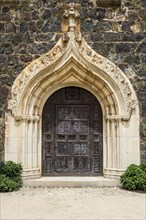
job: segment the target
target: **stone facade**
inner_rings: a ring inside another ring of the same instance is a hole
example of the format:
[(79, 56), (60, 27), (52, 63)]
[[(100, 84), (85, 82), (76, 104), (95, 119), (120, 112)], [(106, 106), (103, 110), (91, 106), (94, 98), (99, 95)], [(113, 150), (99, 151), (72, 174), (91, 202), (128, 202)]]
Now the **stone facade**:
[(131, 1), (123, 0), (120, 7), (102, 7), (102, 2), (98, 8), (98, 0), (66, 1), (59, 1), (43, 0), (33, 1), (6, 1), (6, 3), (0, 1), (1, 10), (0, 13), (0, 36), (1, 40), (0, 53), (1, 53), (0, 60), (1, 65), (0, 82), (0, 114), (1, 118), (0, 123), (0, 160), (3, 160), (4, 150), (4, 114), (7, 109), (7, 97), (11, 98), (10, 91), (15, 79), (28, 64), (43, 54), (48, 52), (57, 42), (62, 35), (61, 24), (63, 10), (61, 8), (61, 3), (75, 2), (81, 4), (81, 31), (83, 36), (92, 49), (114, 63), (122, 70), (132, 83), (138, 98), (140, 111), (140, 134), (141, 156), (141, 162), (146, 161), (146, 79), (145, 70), (146, 56), (146, 44), (145, 40), (146, 32), (145, 20), (146, 10), (146, 1), (142, 0), (133, 0)]

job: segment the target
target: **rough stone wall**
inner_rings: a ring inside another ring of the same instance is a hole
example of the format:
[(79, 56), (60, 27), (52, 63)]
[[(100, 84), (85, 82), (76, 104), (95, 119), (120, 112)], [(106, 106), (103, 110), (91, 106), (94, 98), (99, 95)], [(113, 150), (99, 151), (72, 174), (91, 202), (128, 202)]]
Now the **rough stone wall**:
[[(4, 150), (4, 112), (6, 108), (8, 94), (14, 81), (17, 76), (30, 62), (51, 49), (59, 39), (61, 34), (61, 26), (62, 12), (60, 9), (60, 3), (65, 2), (65, 3), (72, 2), (81, 4), (81, 30), (83, 35), (86, 40), (94, 50), (112, 61), (120, 67), (131, 81), (137, 94), (139, 100), (141, 121), (140, 131), (141, 143), (141, 161), (146, 163), (146, 21), (146, 0), (121, 0), (121, 7), (116, 8), (112, 7), (98, 7), (98, 0), (73, 0), (68, 1), (46, 0), (30, 0), (28, 4), (26, 0), (20, 4), (16, 3), (12, 5), (12, 0), (5, 4), (0, 0), (0, 119), (0, 160), (3, 160)], [(20, 0), (14, 1), (19, 2)]]

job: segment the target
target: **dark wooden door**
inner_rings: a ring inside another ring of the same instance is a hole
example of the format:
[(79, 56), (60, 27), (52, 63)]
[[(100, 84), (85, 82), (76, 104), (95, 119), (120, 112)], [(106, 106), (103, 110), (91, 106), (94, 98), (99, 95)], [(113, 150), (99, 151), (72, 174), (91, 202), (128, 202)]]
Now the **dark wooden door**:
[(85, 90), (75, 87), (67, 87), (56, 92), (48, 99), (44, 107), (43, 114), (43, 159), (43, 175), (98, 175), (102, 175), (102, 162), (103, 158), (102, 153), (102, 113), (101, 108), (99, 103), (92, 94)]

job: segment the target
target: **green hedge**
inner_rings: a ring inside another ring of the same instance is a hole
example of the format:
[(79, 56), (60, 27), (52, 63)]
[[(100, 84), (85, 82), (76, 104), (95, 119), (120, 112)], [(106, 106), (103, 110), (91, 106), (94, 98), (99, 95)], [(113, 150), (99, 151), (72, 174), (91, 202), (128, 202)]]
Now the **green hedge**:
[(0, 192), (9, 192), (17, 190), (22, 186), (22, 181), (21, 176), (22, 170), (22, 166), (19, 162), (18, 164), (12, 161), (8, 161), (0, 163)]
[(134, 164), (132, 164), (129, 166), (128, 167), (123, 175), (121, 176), (120, 181), (122, 185), (123, 188), (130, 190), (139, 190), (146, 191), (146, 163), (140, 165), (139, 166)]

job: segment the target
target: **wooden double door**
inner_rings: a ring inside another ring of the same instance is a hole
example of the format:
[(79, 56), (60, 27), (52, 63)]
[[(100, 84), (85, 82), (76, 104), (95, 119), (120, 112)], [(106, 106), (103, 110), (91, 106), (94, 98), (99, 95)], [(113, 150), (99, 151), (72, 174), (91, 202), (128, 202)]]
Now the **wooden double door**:
[(67, 176), (74, 175), (84, 176), (89, 175), (102, 175), (102, 163), (103, 159), (102, 144), (102, 113), (100, 105), (96, 98), (92, 94), (85, 90), (77, 87), (68, 87), (59, 90), (56, 92), (47, 100), (43, 110), (43, 135), (42, 133), (43, 138), (42, 155), (43, 165), (42, 172), (44, 176), (53, 175), (63, 175)]

